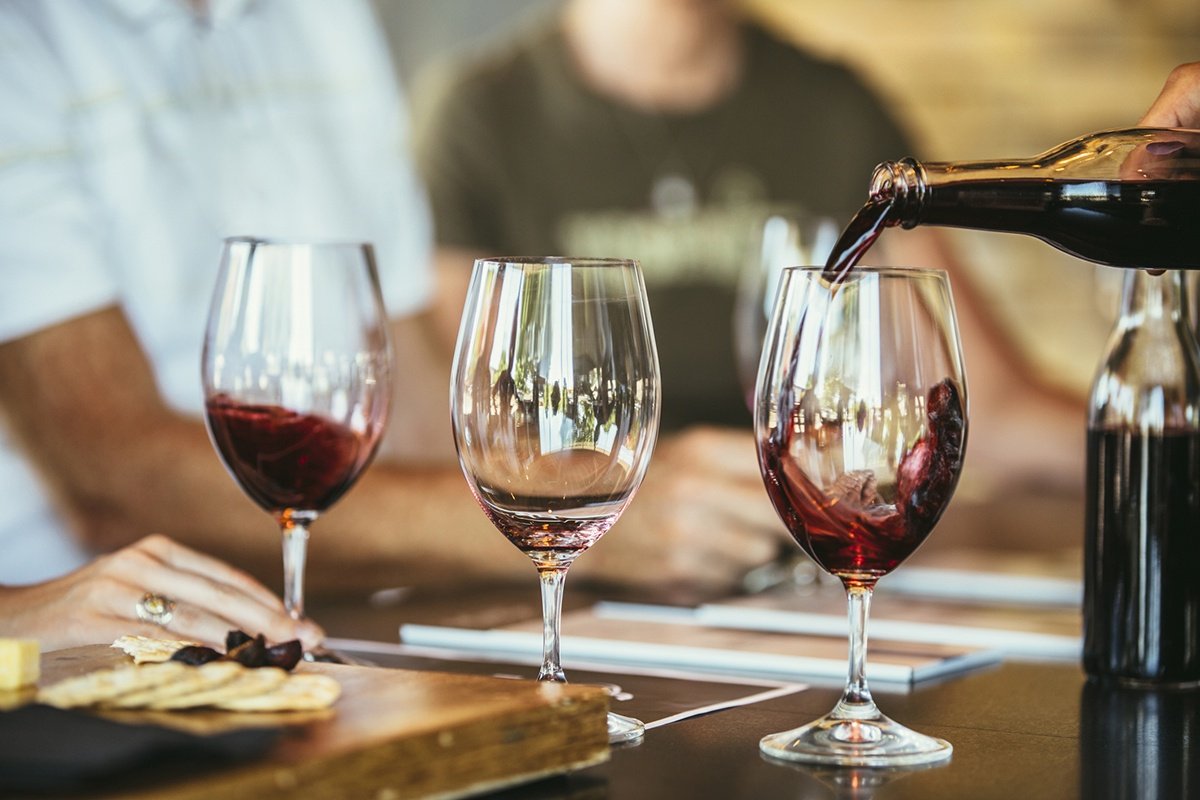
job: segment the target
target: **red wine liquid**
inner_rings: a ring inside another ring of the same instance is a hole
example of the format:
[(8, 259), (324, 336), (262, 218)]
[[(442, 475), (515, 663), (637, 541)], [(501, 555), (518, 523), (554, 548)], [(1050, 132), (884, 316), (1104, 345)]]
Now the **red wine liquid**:
[(892, 205), (889, 199), (872, 198), (857, 212), (840, 236), (829, 256), (824, 271), (824, 278), (836, 284), (842, 283), (882, 233), (885, 227), (895, 222), (890, 222)]
[(276, 515), (286, 510), (323, 511), (333, 504), (352, 484), (374, 454), (379, 432), (360, 434), (325, 417), (297, 413), (278, 406), (241, 404), (219, 394), (205, 404), (211, 436), (226, 465), (246, 493), (261, 507)]
[(1084, 665), (1088, 674), (1098, 677), (1162, 683), (1200, 682), (1200, 583), (1195, 574), (1200, 561), (1200, 433), (1183, 431), (1147, 436), (1122, 431), (1092, 430), (1088, 434), (1088, 461), (1085, 554), (1085, 600)]
[[(779, 516), (802, 549), (824, 569), (849, 584), (871, 584), (894, 569), (924, 541), (947, 506), (961, 471), (965, 425), (960, 394), (954, 383), (945, 379), (928, 392), (928, 432), (901, 458), (894, 487), (879, 487), (872, 472), (859, 470), (843, 474), (829, 485), (821, 488), (808, 479), (797, 460), (795, 436), (837, 436), (842, 424), (838, 419), (818, 427), (798, 425), (799, 405), (781, 408), (780, 427), (759, 445), (768, 494)], [(802, 449), (827, 449), (831, 443), (827, 441)], [(884, 494), (895, 494), (891, 502), (884, 500)]]

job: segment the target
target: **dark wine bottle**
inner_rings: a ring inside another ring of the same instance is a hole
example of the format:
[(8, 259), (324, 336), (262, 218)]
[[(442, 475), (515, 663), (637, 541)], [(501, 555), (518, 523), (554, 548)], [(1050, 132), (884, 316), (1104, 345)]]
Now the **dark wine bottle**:
[(1111, 266), (1159, 269), (1200, 269), (1200, 155), (1200, 130), (1142, 128), (1102, 132), (1080, 137), (1029, 159), (963, 162), (922, 162), (909, 158), (879, 164), (870, 184), (870, 203), (887, 208), (883, 225), (910, 228), (923, 224), (1020, 233), (1034, 236), (1077, 257)]
[(1137, 269), (1126, 276), (1121, 313), (1093, 385), (1088, 430), (1085, 554), (1084, 668), (1092, 678), (1132, 685), (1200, 685), (1200, 581), (1195, 580), (1195, 565), (1200, 562), (1200, 353), (1186, 313), (1186, 290), (1180, 271), (1169, 271), (1157, 276)]

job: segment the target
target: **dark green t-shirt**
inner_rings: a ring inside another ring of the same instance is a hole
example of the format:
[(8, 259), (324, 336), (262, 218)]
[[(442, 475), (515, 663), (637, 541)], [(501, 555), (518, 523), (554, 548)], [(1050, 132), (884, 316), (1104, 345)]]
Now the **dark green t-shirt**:
[(647, 283), (663, 375), (663, 428), (668, 430), (699, 422), (744, 425), (751, 419), (738, 383), (732, 345), (731, 318), (739, 270), (757, 254), (763, 216), (772, 209), (796, 209), (837, 218), (843, 225), (864, 201), (871, 168), (880, 161), (913, 154), (909, 142), (878, 100), (847, 68), (810, 57), (751, 24), (744, 25), (746, 63), (740, 85), (718, 105), (694, 114), (649, 114), (620, 105), (584, 86), (574, 69), (557, 21), (547, 19), (497, 51), (440, 68), (419, 84), (414, 101), (417, 160), (429, 191), (438, 242), (501, 255), (556, 255), (636, 258), (641, 262)]

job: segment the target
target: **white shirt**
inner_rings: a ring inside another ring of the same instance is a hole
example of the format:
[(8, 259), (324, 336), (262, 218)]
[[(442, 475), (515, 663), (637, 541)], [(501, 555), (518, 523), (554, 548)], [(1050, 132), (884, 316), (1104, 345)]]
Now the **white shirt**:
[[(407, 119), (388, 54), (369, 6), (345, 0), (210, 0), (208, 19), (197, 18), (185, 0), (8, 0), (0, 6), (0, 342), (106, 306), (119, 303), (150, 359), (165, 399), (176, 409), (200, 413), (200, 348), (222, 237), (236, 235), (373, 241), (386, 303), (395, 316), (426, 304), (432, 288), (429, 211), (406, 154)], [(55, 515), (37, 480), (4, 431), (0, 452), (0, 584), (38, 580), (73, 569), (89, 558)]]

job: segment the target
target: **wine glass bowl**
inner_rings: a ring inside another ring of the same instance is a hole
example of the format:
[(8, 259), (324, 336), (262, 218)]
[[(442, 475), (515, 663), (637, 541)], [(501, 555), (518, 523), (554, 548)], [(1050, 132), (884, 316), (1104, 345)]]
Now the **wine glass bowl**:
[(934, 762), (950, 756), (950, 744), (909, 730), (883, 716), (872, 701), (865, 677), (865, 624), (874, 583), (898, 567), (927, 537), (951, 499), (961, 469), (966, 441), (966, 392), (954, 310), (945, 273), (933, 270), (861, 268), (831, 282), (820, 268), (788, 268), (784, 272), (761, 363), (756, 398), (755, 425), (760, 465), (770, 500), (796, 542), (823, 569), (841, 580), (849, 597), (851, 632), (850, 674), (845, 693), (832, 713), (806, 726), (764, 738), (759, 747), (772, 758), (850, 766), (893, 766)]
[(738, 278), (733, 319), (733, 341), (738, 377), (749, 411), (753, 413), (755, 385), (766, 329), (774, 304), (779, 279), (784, 267), (824, 263), (838, 239), (842, 227), (834, 218), (794, 210), (787, 213), (772, 213), (763, 220), (754, 252), (744, 262)]
[(303, 618), (303, 579), (309, 526), (352, 486), (372, 459), (386, 423), (390, 401), (390, 349), (372, 247), (366, 244), (289, 242), (238, 237), (225, 242), (205, 336), (202, 363), (206, 421), (210, 437), (225, 466), (248, 497), (275, 518), (284, 536), (284, 603), (292, 618)]
[[(566, 569), (613, 526), (642, 481), (657, 436), (660, 406), (658, 362), (641, 273), (635, 262), (603, 259), (511, 258), (476, 261), (460, 326), (451, 382), (451, 420), (460, 463), (474, 496), (493, 525), (532, 560), (541, 580), (545, 631), (541, 680), (565, 681), (558, 657), (558, 624)], [(644, 727), (634, 719), (609, 715), (610, 742), (640, 738)]]

